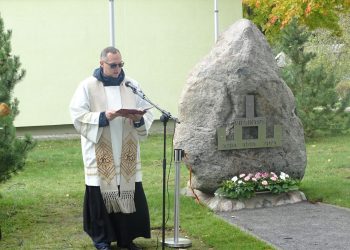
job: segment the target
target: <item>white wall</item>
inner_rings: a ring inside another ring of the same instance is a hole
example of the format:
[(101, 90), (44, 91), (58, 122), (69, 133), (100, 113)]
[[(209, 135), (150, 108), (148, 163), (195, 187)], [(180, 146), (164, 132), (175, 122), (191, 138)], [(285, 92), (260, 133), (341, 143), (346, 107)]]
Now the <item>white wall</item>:
[[(70, 124), (68, 109), (70, 99), (78, 83), (91, 74), (94, 69), (98, 67), (98, 59), (101, 49), (109, 45), (109, 0), (0, 0), (0, 12), (5, 24), (5, 28), (13, 30), (12, 44), (13, 54), (20, 56), (23, 67), (28, 72), (24, 80), (17, 85), (14, 94), (20, 101), (20, 113), (15, 122), (16, 127)], [(178, 101), (188, 73), (201, 58), (208, 53), (214, 42), (214, 27), (213, 0), (115, 0), (116, 16), (116, 45), (122, 52), (126, 73), (140, 82), (146, 95), (156, 103), (176, 116)], [(242, 8), (240, 0), (218, 0), (220, 14), (219, 23), (221, 32), (242, 16)]]

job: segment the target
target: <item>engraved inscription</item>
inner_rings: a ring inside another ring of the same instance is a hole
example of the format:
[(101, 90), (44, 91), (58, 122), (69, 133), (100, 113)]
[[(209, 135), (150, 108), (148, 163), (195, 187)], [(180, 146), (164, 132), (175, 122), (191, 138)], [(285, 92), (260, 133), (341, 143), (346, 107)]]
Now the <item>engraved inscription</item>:
[[(254, 117), (254, 96), (248, 95), (246, 98), (246, 118), (237, 118), (233, 121), (232, 125), (234, 126), (233, 132), (233, 136), (226, 137), (226, 128), (222, 127), (217, 129), (218, 146), (218, 150), (242, 149), (253, 148), (273, 147), (277, 147), (282, 145), (282, 129), (281, 125), (274, 125), (274, 137), (270, 138), (266, 137), (266, 117)], [(243, 139), (243, 128), (247, 128), (249, 127), (257, 127), (258, 133), (257, 138), (251, 139)]]

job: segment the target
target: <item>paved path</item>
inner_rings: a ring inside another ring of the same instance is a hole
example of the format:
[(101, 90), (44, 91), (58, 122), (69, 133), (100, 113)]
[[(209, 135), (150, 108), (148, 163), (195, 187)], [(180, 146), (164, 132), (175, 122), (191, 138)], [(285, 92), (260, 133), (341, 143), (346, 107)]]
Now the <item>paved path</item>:
[(244, 230), (273, 245), (278, 249), (293, 250), (350, 250), (350, 209), (338, 207), (321, 203), (312, 204), (306, 201), (289, 205), (270, 208), (250, 209), (246, 209), (230, 212), (221, 212), (217, 213), (220, 217)]

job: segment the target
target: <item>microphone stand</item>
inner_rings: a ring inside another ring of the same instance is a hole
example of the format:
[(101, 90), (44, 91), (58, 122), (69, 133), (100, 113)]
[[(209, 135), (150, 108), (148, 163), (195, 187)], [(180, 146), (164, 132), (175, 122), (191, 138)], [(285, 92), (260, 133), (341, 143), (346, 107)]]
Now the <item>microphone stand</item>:
[(163, 160), (162, 164), (163, 170), (163, 185), (162, 190), (163, 194), (162, 203), (162, 249), (164, 250), (165, 248), (165, 204), (166, 194), (165, 196), (166, 188), (166, 130), (167, 122), (171, 119), (175, 121), (176, 123), (180, 123), (177, 118), (171, 115), (170, 112), (164, 110), (150, 100), (141, 90), (130, 84), (126, 84), (126, 86), (131, 88), (134, 94), (138, 95), (140, 97), (150, 104), (162, 113), (160, 120), (163, 124)]

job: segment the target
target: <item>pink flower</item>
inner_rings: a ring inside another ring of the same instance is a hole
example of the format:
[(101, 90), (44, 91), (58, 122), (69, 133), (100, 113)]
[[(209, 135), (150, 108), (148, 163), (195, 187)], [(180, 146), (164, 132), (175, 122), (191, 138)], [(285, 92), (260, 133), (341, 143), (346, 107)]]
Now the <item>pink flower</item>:
[(264, 172), (263, 174), (262, 172), (262, 177), (265, 178), (266, 178), (270, 175), (266, 172)]
[(250, 180), (250, 176), (249, 175), (245, 177), (244, 180), (245, 181), (249, 181)]
[(261, 173), (259, 172), (255, 174), (255, 178), (258, 179), (262, 178), (261, 177)]
[(239, 178), (242, 178), (246, 176), (244, 173), (242, 174), (241, 175), (240, 173)]
[(277, 180), (277, 177), (275, 176), (273, 176), (269, 178), (272, 180), (275, 181)]
[(267, 186), (268, 184), (269, 183), (265, 180), (264, 179), (261, 183), (262, 185)]
[(274, 172), (270, 172), (270, 173), (272, 176), (277, 178), (278, 177)]

